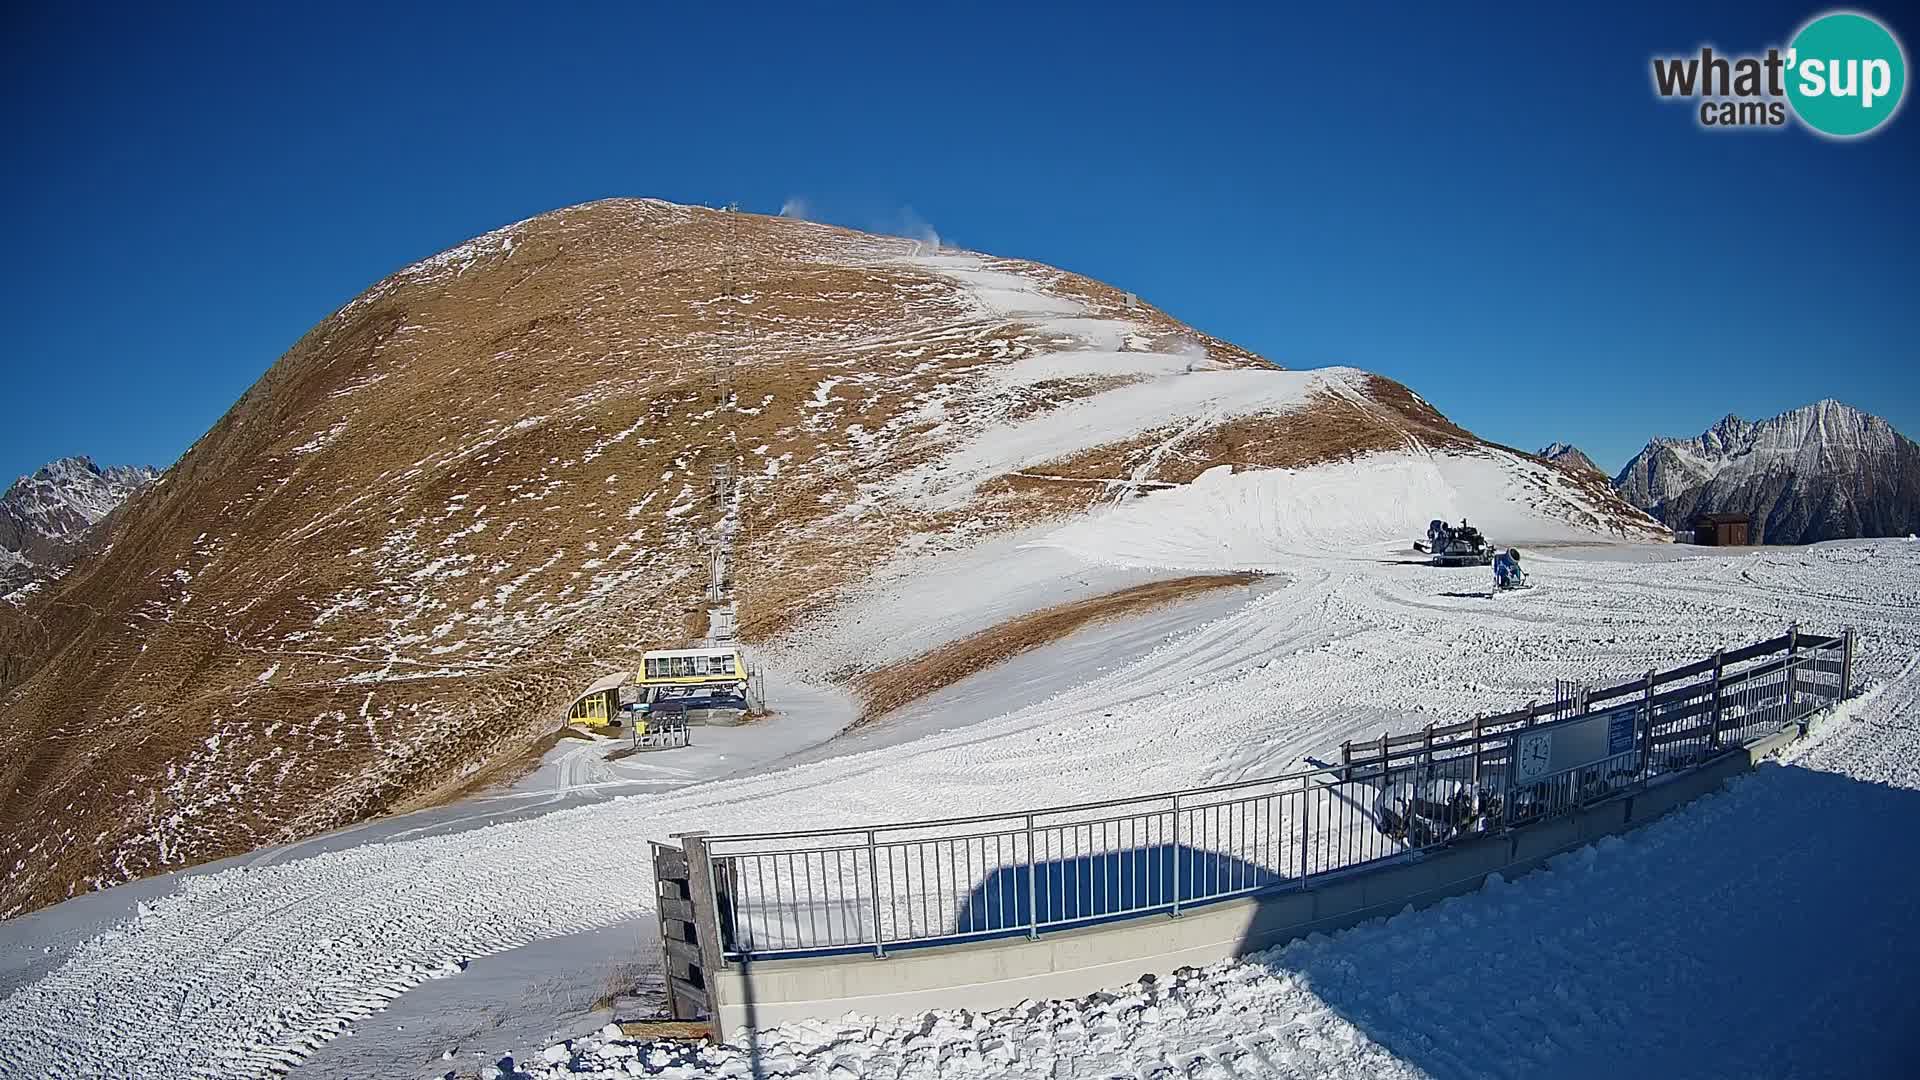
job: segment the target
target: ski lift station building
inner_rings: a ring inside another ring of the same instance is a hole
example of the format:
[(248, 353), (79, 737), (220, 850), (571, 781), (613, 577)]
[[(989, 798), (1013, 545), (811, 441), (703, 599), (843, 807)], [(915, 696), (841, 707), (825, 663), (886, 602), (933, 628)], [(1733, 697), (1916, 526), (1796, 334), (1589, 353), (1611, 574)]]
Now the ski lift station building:
[(568, 711), (568, 722), (595, 727), (607, 727), (617, 715), (620, 688), (628, 682), (634, 673), (630, 671), (619, 671), (603, 676), (576, 697)]
[(671, 686), (702, 687), (718, 687), (736, 684), (743, 693), (748, 676), (745, 659), (737, 645), (724, 645), (711, 647), (673, 650), (655, 650), (644, 653), (639, 682), (643, 688)]
[(663, 688), (677, 688), (678, 692), (722, 691), (746, 696), (750, 676), (745, 658), (737, 645), (644, 652), (640, 670), (617, 671), (601, 677), (575, 697), (567, 712), (568, 723), (597, 727), (608, 726), (618, 720), (622, 688), (637, 685), (641, 699), (652, 702)]
[(1693, 522), (1694, 543), (1698, 545), (1717, 546), (1745, 546), (1749, 544), (1749, 521), (1746, 515), (1733, 513), (1699, 515)]

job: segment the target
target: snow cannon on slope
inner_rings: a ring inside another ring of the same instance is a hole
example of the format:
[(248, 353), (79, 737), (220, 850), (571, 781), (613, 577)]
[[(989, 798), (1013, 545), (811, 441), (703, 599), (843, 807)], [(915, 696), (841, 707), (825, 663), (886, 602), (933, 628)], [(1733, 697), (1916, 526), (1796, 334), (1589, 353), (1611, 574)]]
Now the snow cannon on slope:
[(1522, 589), (1528, 589), (1532, 587), (1520, 562), (1520, 552), (1516, 549), (1510, 549), (1497, 555), (1493, 561), (1495, 592)]
[(1430, 554), (1432, 563), (1437, 566), (1489, 565), (1492, 561), (1494, 553), (1483, 535), (1463, 518), (1458, 526), (1452, 526), (1443, 520), (1436, 519), (1430, 522), (1425, 547), (1416, 542), (1415, 548)]

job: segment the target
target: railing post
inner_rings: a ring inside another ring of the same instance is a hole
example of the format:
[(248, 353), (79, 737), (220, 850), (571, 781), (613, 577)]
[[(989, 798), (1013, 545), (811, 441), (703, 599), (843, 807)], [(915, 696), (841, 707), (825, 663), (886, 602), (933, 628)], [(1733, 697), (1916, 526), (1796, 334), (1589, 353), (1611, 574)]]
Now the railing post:
[(1028, 813), (1025, 818), (1025, 828), (1027, 853), (1030, 914), (1028, 932), (1029, 940), (1036, 940), (1038, 936), (1038, 896), (1037, 879), (1039, 863), (1035, 846), (1035, 835), (1033, 815)]
[(1709, 750), (1718, 750), (1721, 745), (1722, 697), (1722, 684), (1724, 669), (1724, 649), (1715, 652), (1713, 660), (1711, 691)]
[(1351, 740), (1344, 740), (1341, 746), (1341, 767), (1340, 777), (1342, 783), (1351, 782)]
[(879, 888), (877, 872), (877, 857), (874, 832), (870, 829), (865, 835), (868, 870), (870, 883), (871, 921), (874, 937), (874, 953), (876, 958), (885, 958), (885, 954), (879, 899)]
[[(1785, 666), (1785, 699), (1786, 719), (1791, 722), (1797, 718), (1796, 686), (1798, 679), (1798, 625), (1796, 621), (1790, 627), (1788, 635), (1787, 662)], [(1804, 736), (1807, 731), (1807, 726), (1803, 721), (1800, 725), (1800, 734)]]
[[(701, 970), (706, 1009), (716, 1030), (720, 1028), (721, 1005), (719, 981), (714, 974), (726, 967), (725, 952), (726, 944), (721, 938), (720, 900), (716, 884), (711, 855), (707, 845), (707, 832), (703, 830), (673, 835), (680, 840), (687, 860), (687, 891), (692, 910), (695, 942)], [(741, 943), (743, 964), (749, 960), (753, 943), (749, 934), (747, 941)]]
[(1851, 673), (1854, 653), (1855, 637), (1854, 628), (1848, 627), (1843, 631), (1842, 644), (1842, 665), (1839, 696), (1842, 701), (1851, 695)]
[(1513, 800), (1516, 789), (1517, 753), (1520, 728), (1508, 732), (1506, 736), (1506, 762), (1504, 774), (1500, 827), (1503, 832), (1510, 825), (1513, 814)]
[(1476, 799), (1480, 798), (1482, 742), (1482, 720), (1481, 716), (1474, 716), (1472, 733), (1473, 741), (1473, 757), (1471, 775)]
[(1640, 781), (1644, 783), (1650, 776), (1653, 744), (1655, 679), (1657, 674), (1657, 669), (1650, 669), (1645, 677), (1645, 687), (1643, 701), (1643, 723), (1641, 757)]
[(1173, 896), (1171, 914), (1175, 917), (1181, 916), (1181, 906), (1183, 878), (1182, 865), (1183, 867), (1180, 820), (1180, 800), (1177, 792), (1172, 798), (1172, 876)]
[(1302, 791), (1302, 802), (1300, 818), (1300, 881), (1304, 887), (1310, 875), (1309, 855), (1310, 809), (1312, 786), (1310, 776), (1304, 775), (1301, 777)]

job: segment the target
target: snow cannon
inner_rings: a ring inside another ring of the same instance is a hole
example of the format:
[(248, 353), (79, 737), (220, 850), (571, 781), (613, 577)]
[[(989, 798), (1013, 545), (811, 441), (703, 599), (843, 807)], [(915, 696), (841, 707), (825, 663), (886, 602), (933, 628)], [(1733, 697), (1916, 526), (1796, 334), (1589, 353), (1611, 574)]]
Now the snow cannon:
[(1520, 563), (1520, 552), (1516, 549), (1511, 549), (1496, 556), (1493, 563), (1496, 591), (1532, 588)]
[(1458, 780), (1444, 779), (1415, 780), (1401, 779), (1388, 784), (1375, 798), (1374, 824), (1382, 834), (1401, 841), (1411, 847), (1422, 847), (1444, 842), (1471, 829), (1477, 819), (1476, 791), (1473, 785)]

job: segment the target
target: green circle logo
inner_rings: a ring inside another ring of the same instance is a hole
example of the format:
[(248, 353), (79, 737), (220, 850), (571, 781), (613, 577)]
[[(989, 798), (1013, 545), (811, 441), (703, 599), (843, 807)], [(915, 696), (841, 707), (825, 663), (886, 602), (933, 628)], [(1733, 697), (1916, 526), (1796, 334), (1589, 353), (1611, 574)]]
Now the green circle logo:
[(1789, 49), (1787, 97), (1800, 120), (1816, 131), (1835, 138), (1865, 135), (1885, 123), (1899, 108), (1905, 87), (1905, 56), (1899, 42), (1878, 20), (1852, 12), (1835, 12), (1818, 17), (1806, 25), (1793, 40)]

